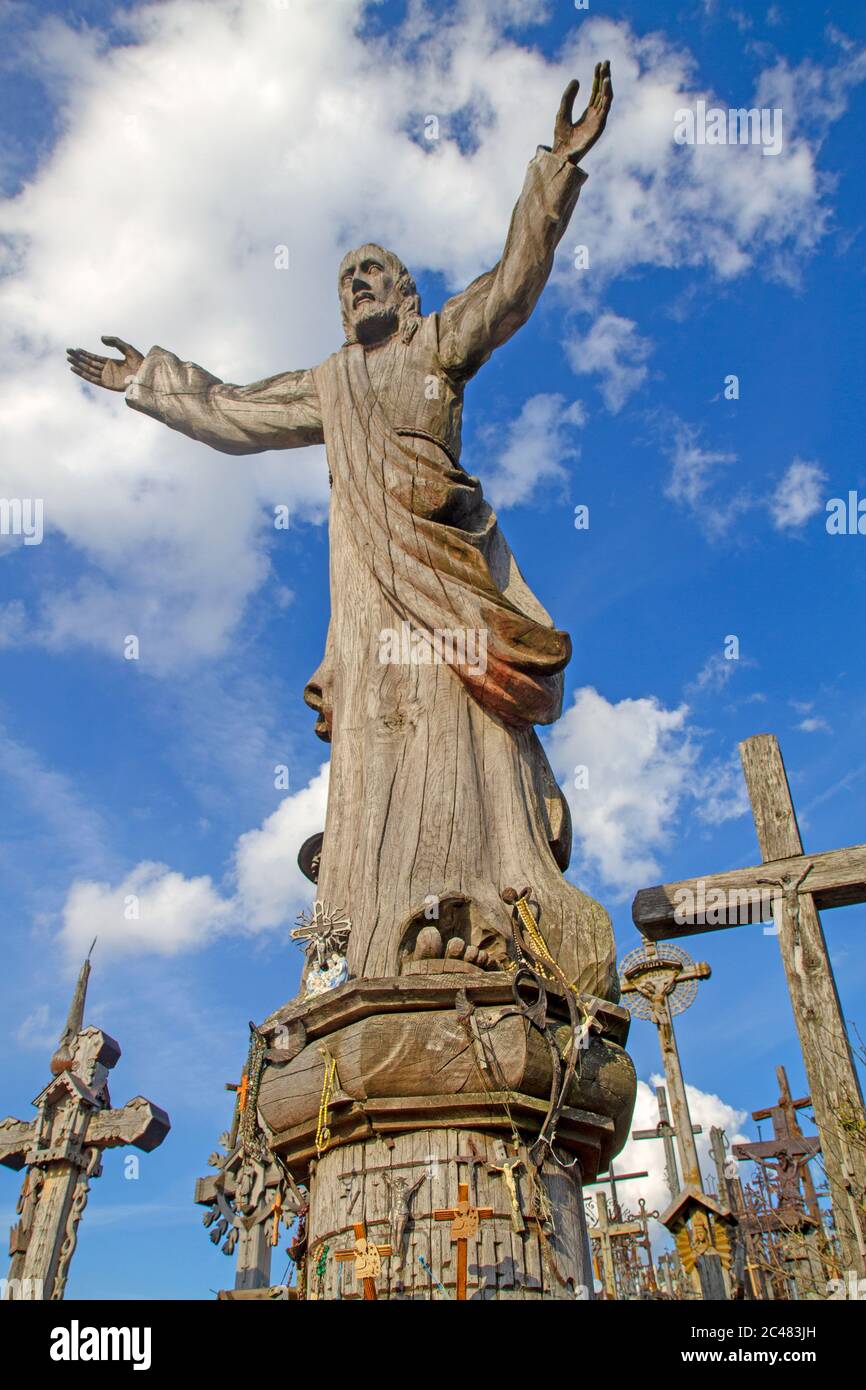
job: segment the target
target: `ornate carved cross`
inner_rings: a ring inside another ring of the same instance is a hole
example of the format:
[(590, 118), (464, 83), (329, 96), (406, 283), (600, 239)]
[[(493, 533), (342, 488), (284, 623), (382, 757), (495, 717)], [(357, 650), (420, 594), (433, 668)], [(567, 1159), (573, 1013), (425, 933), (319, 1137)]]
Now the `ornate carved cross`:
[(353, 1246), (347, 1250), (335, 1252), (335, 1258), (339, 1261), (353, 1260), (356, 1280), (363, 1284), (363, 1300), (368, 1301), (377, 1300), (376, 1279), (381, 1271), (381, 1258), (393, 1255), (392, 1245), (377, 1245), (367, 1239), (365, 1221), (352, 1224), (355, 1238)]
[(111, 1108), (106, 1078), (122, 1054), (118, 1043), (95, 1027), (81, 1028), (90, 965), (88, 959), (80, 972), (67, 1024), (51, 1064), (53, 1078), (33, 1101), (38, 1116), (29, 1123), (9, 1117), (0, 1122), (0, 1163), (15, 1170), (28, 1169), (18, 1206), (21, 1219), (12, 1230), (9, 1284), (12, 1294), (32, 1299), (59, 1300), (63, 1297), (69, 1266), (76, 1245), (78, 1225), (88, 1197), (90, 1179), (100, 1176), (103, 1150), (130, 1144), (148, 1153), (160, 1145), (171, 1127), (167, 1113), (139, 1095), (120, 1108)]

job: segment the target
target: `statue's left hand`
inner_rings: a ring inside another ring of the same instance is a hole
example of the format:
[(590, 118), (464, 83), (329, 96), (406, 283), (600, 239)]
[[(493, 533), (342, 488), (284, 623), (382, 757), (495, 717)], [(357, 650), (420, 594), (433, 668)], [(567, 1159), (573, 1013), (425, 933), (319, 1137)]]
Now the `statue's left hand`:
[(587, 108), (576, 123), (572, 122), (573, 107), (580, 83), (575, 79), (570, 82), (565, 90), (555, 122), (553, 152), (577, 164), (597, 141), (605, 128), (613, 98), (609, 59), (595, 66), (592, 92)]

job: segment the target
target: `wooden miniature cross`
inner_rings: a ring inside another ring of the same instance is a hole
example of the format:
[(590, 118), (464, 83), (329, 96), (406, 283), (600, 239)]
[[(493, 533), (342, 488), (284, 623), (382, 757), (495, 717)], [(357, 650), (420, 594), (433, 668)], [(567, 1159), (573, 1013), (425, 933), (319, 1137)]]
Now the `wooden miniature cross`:
[(493, 1208), (473, 1206), (469, 1198), (469, 1184), (461, 1182), (458, 1186), (458, 1202), (454, 1208), (434, 1210), (433, 1215), (437, 1221), (451, 1220), (451, 1241), (457, 1245), (456, 1300), (466, 1302), (467, 1292), (468, 1252), (468, 1242), (478, 1240), (480, 1220), (493, 1218)]
[(822, 1149), (844, 1264), (866, 1277), (866, 1223), (857, 1196), (866, 1189), (866, 1149), (850, 1142), (850, 1132), (863, 1121), (863, 1101), (820, 919), (819, 909), (866, 902), (866, 844), (805, 856), (781, 752), (774, 735), (758, 735), (739, 746), (763, 863), (757, 866), (641, 890), (634, 900), (632, 914), (636, 927), (650, 940), (663, 940), (774, 918)]
[[(776, 1075), (780, 1090), (779, 1098), (776, 1106), (752, 1112), (752, 1120), (759, 1121), (768, 1119), (772, 1121), (775, 1139), (790, 1137), (798, 1139), (804, 1137), (797, 1118), (797, 1111), (812, 1106), (812, 1098), (808, 1095), (797, 1100), (792, 1097), (785, 1067), (780, 1065), (776, 1069)], [(820, 1228), (821, 1222), (821, 1213), (813, 1179), (807, 1163), (802, 1168), (801, 1176), (807, 1209)]]
[(363, 1300), (368, 1301), (377, 1300), (376, 1279), (381, 1271), (381, 1258), (393, 1255), (392, 1245), (377, 1245), (367, 1239), (365, 1221), (353, 1223), (353, 1230), (355, 1238), (352, 1248), (335, 1252), (335, 1259), (341, 1262), (353, 1259), (355, 1277), (363, 1286)]
[(590, 1237), (598, 1242), (601, 1263), (602, 1280), (605, 1298), (611, 1300), (617, 1299), (614, 1241), (621, 1241), (633, 1236), (640, 1236), (643, 1232), (643, 1226), (639, 1221), (623, 1222), (611, 1222), (608, 1210), (606, 1198), (603, 1193), (597, 1193), (595, 1198), (597, 1221), (596, 1229), (590, 1229)]

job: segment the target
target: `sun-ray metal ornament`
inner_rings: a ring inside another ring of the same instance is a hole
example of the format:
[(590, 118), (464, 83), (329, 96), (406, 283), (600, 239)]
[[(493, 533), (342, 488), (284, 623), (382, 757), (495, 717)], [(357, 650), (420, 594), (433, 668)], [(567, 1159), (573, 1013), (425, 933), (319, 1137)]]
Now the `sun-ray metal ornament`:
[(620, 977), (634, 987), (629, 993), (628, 1008), (635, 1017), (654, 1019), (654, 995), (665, 995), (672, 1015), (682, 1013), (693, 1003), (697, 992), (698, 978), (679, 979), (680, 975), (695, 968), (695, 963), (682, 948), (670, 942), (658, 943), (646, 943), (628, 953), (620, 963)]
[(291, 938), (305, 950), (307, 962), (304, 984), (304, 996), (308, 997), (323, 993), (349, 981), (349, 971), (346, 950), (352, 922), (341, 908), (331, 910), (320, 900), (316, 900), (312, 910), (300, 912), (297, 919), (298, 924), (291, 932)]

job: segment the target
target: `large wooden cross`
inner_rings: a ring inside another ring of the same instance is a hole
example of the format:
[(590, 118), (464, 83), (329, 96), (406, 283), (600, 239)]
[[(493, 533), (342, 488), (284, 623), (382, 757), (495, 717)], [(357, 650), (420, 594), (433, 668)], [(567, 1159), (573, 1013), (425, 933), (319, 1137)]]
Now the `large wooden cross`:
[(129, 1144), (149, 1153), (161, 1143), (170, 1129), (169, 1115), (140, 1095), (120, 1108), (111, 1108), (107, 1084), (108, 1075), (119, 1059), (122, 1051), (114, 1040), (95, 1027), (82, 1027), (87, 982), (90, 970), (89, 958), (80, 972), (64, 1034), (50, 1065), (54, 1077), (33, 1101), (38, 1116), (29, 1123), (9, 1117), (0, 1122), (0, 1163), (17, 1171), (26, 1166), (27, 1174), (18, 1204), (21, 1219), (11, 1232), (10, 1251), (12, 1258), (8, 1283), (12, 1298), (62, 1300), (91, 1179), (101, 1175), (103, 1150)]
[(812, 855), (805, 855), (780, 749), (774, 735), (758, 735), (739, 746), (763, 863), (757, 866), (646, 889), (636, 895), (632, 910), (634, 923), (649, 940), (665, 940), (754, 922), (774, 920), (815, 1114), (845, 1268), (866, 1277), (866, 1148), (850, 1141), (850, 1133), (864, 1124), (863, 1099), (821, 924), (819, 909), (866, 902), (866, 844)]
[(455, 1208), (433, 1210), (433, 1216), (438, 1221), (451, 1220), (451, 1240), (457, 1247), (456, 1298), (459, 1302), (467, 1299), (468, 1248), (469, 1240), (477, 1241), (479, 1234), (480, 1220), (494, 1217), (493, 1208), (473, 1206), (470, 1201), (468, 1183), (460, 1182), (458, 1186), (458, 1201)]

